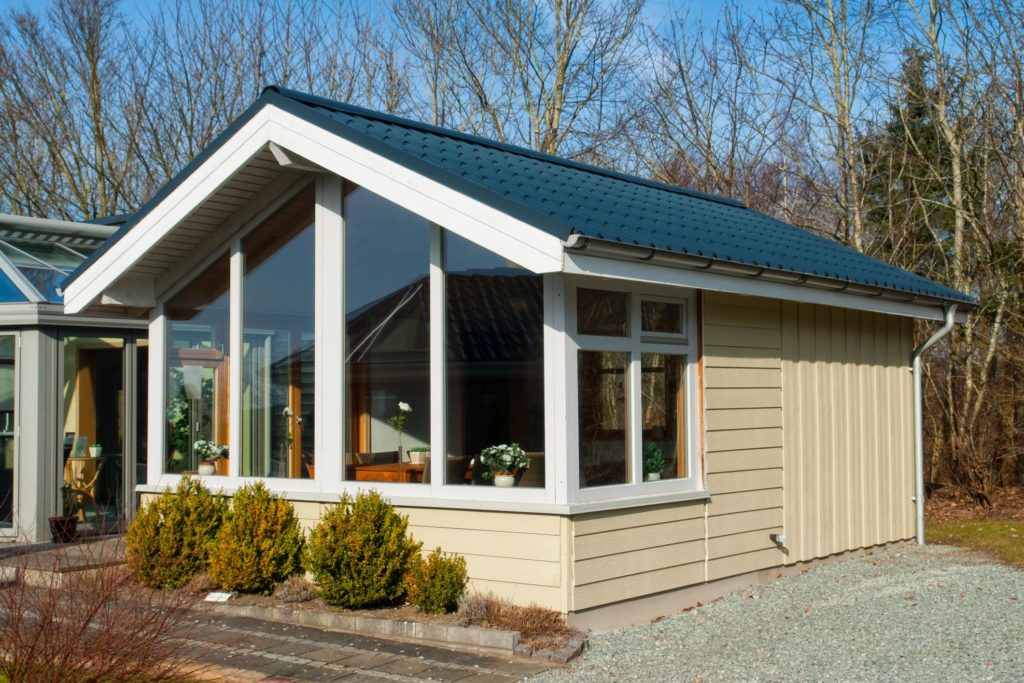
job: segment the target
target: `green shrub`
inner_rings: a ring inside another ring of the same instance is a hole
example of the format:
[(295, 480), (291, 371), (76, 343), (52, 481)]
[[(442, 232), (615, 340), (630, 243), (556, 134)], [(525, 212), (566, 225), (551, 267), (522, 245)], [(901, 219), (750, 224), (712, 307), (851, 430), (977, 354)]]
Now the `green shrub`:
[(446, 555), (437, 547), (426, 559), (414, 563), (406, 579), (407, 599), (421, 610), (430, 613), (443, 613), (455, 611), (466, 587), (468, 580), (465, 558), (455, 554)]
[(277, 583), (299, 570), (304, 537), (291, 503), (270, 493), (262, 481), (240, 488), (234, 496), (231, 509), (219, 533), (210, 558), (210, 577), (228, 591), (269, 594)]
[(140, 510), (128, 528), (125, 544), (127, 566), (139, 581), (151, 587), (177, 588), (186, 584), (196, 575), (206, 570), (211, 546), (223, 522), (228, 504), (221, 496), (213, 495), (198, 480), (187, 477), (182, 478), (174, 492), (169, 488)]
[(407, 534), (408, 521), (376, 492), (358, 494), (354, 500), (344, 494), (340, 503), (327, 511), (309, 537), (304, 565), (313, 575), (318, 595), (330, 604), (350, 608), (396, 603), (404, 595), (404, 579), (420, 549), (420, 544), (413, 541)]

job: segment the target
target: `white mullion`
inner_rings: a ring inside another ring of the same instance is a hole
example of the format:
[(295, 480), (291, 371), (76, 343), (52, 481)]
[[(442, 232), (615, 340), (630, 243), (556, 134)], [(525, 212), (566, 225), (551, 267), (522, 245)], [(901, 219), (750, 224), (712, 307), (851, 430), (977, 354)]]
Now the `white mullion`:
[(545, 448), (545, 487), (549, 492), (548, 497), (556, 503), (565, 504), (571, 497), (567, 415), (567, 393), (576, 391), (575, 379), (569, 374), (568, 363), (564, 362), (568, 342), (566, 325), (564, 278), (559, 274), (544, 274), (543, 281), (545, 321), (544, 326), (544, 336)]
[(430, 468), (430, 487), (432, 495), (441, 495), (446, 471), (447, 454), (445, 433), (446, 425), (446, 334), (443, 229), (436, 225), (430, 226), (429, 303), (429, 325), (430, 429), (431, 459)]
[(167, 414), (166, 409), (165, 366), (168, 328), (161, 304), (152, 310), (148, 329), (149, 347), (147, 389), (148, 393), (147, 400), (147, 483), (153, 485), (158, 483), (165, 470), (166, 446), (165, 435)]
[(236, 239), (231, 246), (229, 286), (229, 425), (229, 445), (228, 480), (237, 479), (241, 474), (242, 442), (242, 392), (243, 312), (244, 255), (242, 251), (241, 240)]
[(344, 394), (345, 390), (344, 239), (343, 182), (337, 175), (320, 175), (317, 180), (315, 222), (315, 360), (314, 364), (315, 422), (314, 447), (317, 490), (337, 491), (343, 475), (345, 452)]
[(643, 456), (642, 433), (643, 428), (642, 385), (642, 345), (640, 341), (642, 324), (641, 305), (641, 295), (634, 291), (630, 297), (630, 340), (632, 347), (630, 354), (630, 368), (627, 387), (630, 409), (627, 415), (628, 436), (630, 447), (629, 469), (631, 474), (630, 483), (636, 485), (643, 483)]

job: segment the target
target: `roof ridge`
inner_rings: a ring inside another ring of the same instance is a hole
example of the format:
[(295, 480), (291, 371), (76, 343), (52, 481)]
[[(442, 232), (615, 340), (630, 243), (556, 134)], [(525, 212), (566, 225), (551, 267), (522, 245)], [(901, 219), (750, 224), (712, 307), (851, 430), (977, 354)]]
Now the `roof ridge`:
[(739, 208), (749, 209), (742, 201), (612, 170), (523, 147), (394, 115), (274, 85), (267, 85), (263, 92), (271, 91), (303, 104), (331, 108), (335, 110), (427, 132), (492, 148), (526, 157), (628, 182)]

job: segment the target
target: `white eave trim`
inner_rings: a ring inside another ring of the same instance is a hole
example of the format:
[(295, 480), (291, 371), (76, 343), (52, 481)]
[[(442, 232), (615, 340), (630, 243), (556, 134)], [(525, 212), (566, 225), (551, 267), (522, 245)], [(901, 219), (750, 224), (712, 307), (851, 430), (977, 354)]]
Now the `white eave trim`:
[[(664, 284), (706, 290), (831, 306), (877, 313), (941, 321), (945, 315), (941, 304), (932, 305), (894, 300), (821, 286), (774, 281), (752, 276), (746, 271), (740, 273), (741, 266), (737, 266), (737, 273), (715, 272), (705, 269), (691, 269), (682, 264), (678, 266), (658, 265), (652, 263), (608, 256), (597, 256), (566, 250), (564, 257), (564, 272), (568, 274), (612, 278), (654, 284)], [(957, 313), (957, 322), (966, 322), (966, 313)]]
[(536, 273), (559, 272), (562, 268), (562, 243), (560, 239), (400, 164), (332, 133), (300, 117), (269, 104), (259, 111), (160, 202), (144, 215), (134, 227), (67, 286), (64, 296), (66, 313), (77, 313), (99, 299), (104, 292), (137, 263), (197, 207), (207, 199), (250, 159), (271, 143), (313, 164), (371, 191)]

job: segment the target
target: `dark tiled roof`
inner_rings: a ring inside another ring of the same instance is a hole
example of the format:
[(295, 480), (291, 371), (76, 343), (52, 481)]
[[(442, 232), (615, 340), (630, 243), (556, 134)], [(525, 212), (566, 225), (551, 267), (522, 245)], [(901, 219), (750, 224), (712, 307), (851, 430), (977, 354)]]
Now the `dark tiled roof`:
[(593, 167), (524, 149), (272, 86), (230, 129), (235, 129), (264, 103), (282, 107), (332, 132), (416, 170), (563, 240), (574, 234), (694, 256), (962, 302), (974, 301), (967, 295), (745, 207), (740, 202)]

